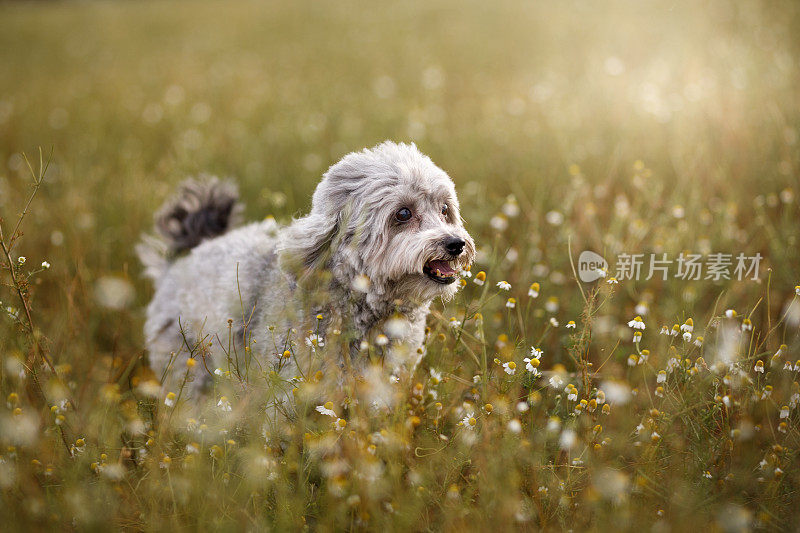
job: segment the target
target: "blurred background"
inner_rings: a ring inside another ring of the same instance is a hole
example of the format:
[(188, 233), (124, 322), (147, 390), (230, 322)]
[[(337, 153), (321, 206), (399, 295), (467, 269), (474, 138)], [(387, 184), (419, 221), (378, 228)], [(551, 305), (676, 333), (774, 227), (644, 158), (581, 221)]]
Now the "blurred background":
[[(604, 254), (683, 250), (762, 253), (776, 288), (771, 311), (778, 312), (797, 281), (797, 202), (798, 168), (800, 5), (794, 2), (491, 2), (465, 1), (385, 3), (225, 1), (3, 3), (0, 7), (0, 205), (5, 225), (16, 218), (30, 189), (30, 176), (21, 154), (53, 149), (53, 163), (16, 251), (35, 265), (48, 260), (53, 270), (34, 287), (37, 306), (57, 348), (80, 345), (91, 353), (141, 352), (141, 309), (151, 296), (132, 247), (151, 226), (153, 212), (181, 179), (204, 171), (237, 179), (251, 220), (271, 215), (284, 222), (305, 211), (322, 172), (345, 153), (389, 139), (415, 142), (455, 179), (468, 226), (482, 250), (477, 269), (497, 264), (494, 274), (522, 287), (540, 280), (544, 297), (559, 293), (559, 286), (571, 284), (566, 240), (571, 239), (574, 254), (587, 247)], [(616, 324), (629, 320), (635, 305), (659, 300), (665, 323), (682, 318), (686, 304), (711, 305), (723, 289), (744, 298), (763, 293), (758, 283), (649, 283), (624, 286)], [(583, 304), (572, 286), (575, 311)]]

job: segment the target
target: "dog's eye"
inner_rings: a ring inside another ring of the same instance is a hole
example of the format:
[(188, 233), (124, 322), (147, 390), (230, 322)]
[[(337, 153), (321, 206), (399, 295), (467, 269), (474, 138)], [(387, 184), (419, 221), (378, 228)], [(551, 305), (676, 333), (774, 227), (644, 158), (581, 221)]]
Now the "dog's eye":
[(410, 209), (404, 207), (404, 208), (399, 209), (395, 215), (396, 220), (402, 222), (406, 222), (411, 219), (412, 213)]
[(447, 205), (443, 205), (441, 211), (442, 215), (446, 217), (448, 215), (449, 209)]

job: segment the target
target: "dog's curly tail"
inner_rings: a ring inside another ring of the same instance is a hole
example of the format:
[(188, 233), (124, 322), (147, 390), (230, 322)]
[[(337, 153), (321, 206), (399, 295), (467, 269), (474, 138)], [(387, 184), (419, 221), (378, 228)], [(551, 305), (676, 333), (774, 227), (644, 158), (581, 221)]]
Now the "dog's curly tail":
[(136, 249), (137, 253), (145, 268), (145, 275), (155, 280), (159, 279), (176, 256), (198, 245), (203, 241), (223, 234), (237, 223), (243, 208), (238, 201), (238, 190), (233, 182), (221, 180), (212, 176), (201, 176), (197, 179), (188, 179), (181, 184), (178, 193), (163, 204), (155, 216), (155, 229), (157, 236), (146, 235)]

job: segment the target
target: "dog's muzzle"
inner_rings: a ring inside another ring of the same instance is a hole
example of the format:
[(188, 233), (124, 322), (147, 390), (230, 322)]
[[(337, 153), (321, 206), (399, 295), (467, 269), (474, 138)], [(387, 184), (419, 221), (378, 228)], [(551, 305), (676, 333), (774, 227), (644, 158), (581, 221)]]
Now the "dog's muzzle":
[(423, 266), (423, 273), (428, 276), (431, 280), (441, 284), (449, 284), (455, 281), (457, 276), (456, 264), (456, 260), (438, 259), (430, 260)]
[(423, 266), (423, 273), (436, 282), (442, 284), (448, 284), (452, 283), (456, 280), (459, 268), (457, 257), (463, 252), (466, 242), (459, 237), (451, 235), (442, 240), (441, 244), (446, 252), (445, 257), (430, 260)]

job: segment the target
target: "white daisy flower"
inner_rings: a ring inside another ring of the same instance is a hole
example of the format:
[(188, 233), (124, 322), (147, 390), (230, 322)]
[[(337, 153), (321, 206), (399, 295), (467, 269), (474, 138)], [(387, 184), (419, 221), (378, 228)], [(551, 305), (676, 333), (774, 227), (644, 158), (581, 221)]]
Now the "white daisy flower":
[(217, 406), (221, 411), (226, 412), (230, 412), (232, 409), (231, 405), (229, 401), (226, 396), (222, 396), (219, 401), (218, 400)]
[(526, 358), (528, 357), (522, 359), (526, 364), (526, 370), (534, 374), (535, 376), (539, 374), (538, 367), (540, 363), (539, 359), (535, 358)]
[(506, 281), (504, 280), (497, 283), (496, 286), (502, 290), (504, 290), (508, 291), (511, 289), (511, 285)]
[(528, 293), (528, 296), (533, 298), (537, 298), (539, 295), (540, 288), (539, 283), (535, 282), (530, 286)]
[(320, 413), (324, 415), (332, 417), (337, 418), (337, 413), (333, 410), (334, 404), (330, 401), (323, 404), (325, 405), (320, 405), (316, 406), (315, 410)]
[(638, 330), (644, 330), (646, 327), (644, 322), (640, 315), (635, 317), (635, 318), (628, 322), (628, 326)]
[(324, 339), (320, 335), (314, 334), (310, 334), (305, 340), (306, 345), (313, 348), (320, 347), (324, 347)]
[(459, 424), (468, 429), (474, 429), (478, 421), (474, 417), (474, 412), (468, 412), (462, 419)]
[(503, 368), (505, 372), (509, 375), (514, 375), (516, 371), (516, 364), (514, 361), (510, 361), (502, 364)]

